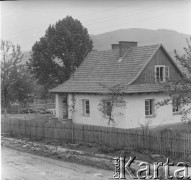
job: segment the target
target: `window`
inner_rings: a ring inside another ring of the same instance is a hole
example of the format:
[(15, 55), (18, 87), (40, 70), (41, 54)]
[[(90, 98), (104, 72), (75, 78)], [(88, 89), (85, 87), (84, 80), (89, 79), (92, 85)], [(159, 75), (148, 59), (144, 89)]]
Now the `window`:
[(145, 115), (148, 116), (154, 116), (155, 114), (155, 108), (154, 99), (149, 99), (145, 100)]
[(168, 66), (160, 65), (159, 66), (155, 66), (155, 82), (166, 82), (164, 81), (168, 80), (169, 76), (169, 67)]
[(84, 99), (83, 102), (83, 114), (87, 116), (91, 115), (90, 114), (90, 105), (89, 100)]

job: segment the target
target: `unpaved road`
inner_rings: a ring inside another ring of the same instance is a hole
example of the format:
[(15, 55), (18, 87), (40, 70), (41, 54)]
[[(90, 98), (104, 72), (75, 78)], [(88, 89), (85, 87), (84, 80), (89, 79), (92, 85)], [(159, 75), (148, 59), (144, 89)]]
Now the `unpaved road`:
[(96, 180), (104, 180), (112, 179), (113, 173), (114, 172), (110, 171), (104, 170), (78, 164), (56, 160), (45, 157), (43, 157), (22, 152), (4, 147), (2, 147), (2, 151), (1, 174), (2, 172), (1, 179), (4, 180), (83, 180), (87, 180), (91, 179)]

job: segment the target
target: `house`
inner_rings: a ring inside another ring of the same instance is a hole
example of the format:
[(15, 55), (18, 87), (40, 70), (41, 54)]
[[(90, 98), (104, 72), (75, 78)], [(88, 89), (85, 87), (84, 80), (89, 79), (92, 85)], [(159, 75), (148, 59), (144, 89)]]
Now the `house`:
[[(124, 92), (125, 94), (124, 98), (126, 105), (124, 108), (116, 108), (114, 115), (114, 122), (109, 126), (113, 126), (121, 128), (129, 128), (140, 127), (141, 124), (150, 123), (152, 125), (156, 125), (179, 121), (180, 121), (180, 117), (177, 112), (179, 111), (179, 107), (172, 107), (172, 104), (164, 106), (158, 107), (157, 108), (156, 103), (167, 98), (167, 96), (162, 91), (158, 81), (164, 82), (168, 79), (176, 79), (181, 76), (181, 72), (168, 53), (162, 45), (137, 46), (137, 42), (119, 41), (119, 44), (112, 44), (111, 50), (105, 51), (91, 51), (88, 55), (70, 78), (65, 82), (50, 91), (56, 95), (56, 117), (63, 119), (63, 100), (67, 95), (68, 118), (72, 118), (74, 123), (87, 124), (103, 126), (108, 126), (108, 116), (103, 114), (98, 107), (101, 100), (111, 92), (109, 89), (119, 84), (125, 84), (126, 88)], [(70, 110), (72, 106), (74, 110)]]

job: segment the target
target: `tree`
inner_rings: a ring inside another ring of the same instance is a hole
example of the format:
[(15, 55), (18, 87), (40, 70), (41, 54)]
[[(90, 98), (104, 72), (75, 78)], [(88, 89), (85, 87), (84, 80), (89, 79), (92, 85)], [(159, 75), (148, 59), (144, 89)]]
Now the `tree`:
[(11, 78), (13, 82), (10, 89), (11, 94), (13, 95), (12, 102), (16, 102), (20, 104), (23, 107), (25, 107), (28, 103), (33, 102), (34, 98), (35, 98), (34, 93), (34, 89), (36, 86), (35, 80), (33, 76), (30, 73), (27, 68), (23, 65), (18, 65), (17, 68), (17, 73), (14, 74), (14, 77), (9, 77)]
[(33, 84), (33, 80), (31, 76), (27, 70), (24, 66), (19, 63), (21, 62), (23, 55), (20, 46), (18, 45), (15, 46), (12, 42), (8, 41), (1, 40), (1, 98), (1, 102), (3, 106), (5, 109), (5, 116), (7, 107), (10, 103), (17, 102), (21, 104), (25, 104), (25, 100), (26, 101), (30, 98), (31, 98)]
[[(99, 104), (99, 108), (98, 106), (99, 111), (101, 111), (105, 117), (108, 117), (108, 125), (110, 125), (110, 123), (115, 123), (114, 114), (116, 108), (124, 108), (126, 107), (126, 103), (124, 99), (125, 94), (124, 92), (125, 86), (124, 86), (120, 84), (110, 88), (106, 88), (109, 90), (109, 93), (102, 98)], [(107, 87), (105, 85), (101, 85), (105, 88)]]
[(50, 25), (46, 31), (45, 35), (37, 42), (33, 45), (31, 54), (30, 65), (30, 70), (35, 76), (38, 80), (38, 82), (48, 88), (51, 88), (57, 85), (62, 83), (69, 78), (76, 68), (80, 65), (82, 61), (92, 49), (92, 41), (89, 36), (87, 29), (83, 27), (79, 20), (75, 19), (74, 20), (71, 16), (67, 16), (67, 17), (63, 19), (58, 21), (55, 25)]
[(10, 90), (13, 83), (13, 79), (10, 77), (14, 77), (14, 75), (17, 71), (17, 67), (16, 67), (19, 62), (21, 62), (22, 57), (23, 57), (20, 46), (18, 45), (16, 46), (11, 43), (13, 42), (1, 40), (1, 84), (1, 99), (3, 106), (4, 104), (5, 112), (8, 104), (13, 98), (13, 96)]
[(173, 104), (174, 107), (180, 107), (180, 113), (182, 116), (182, 120), (185, 121), (191, 121), (191, 120), (188, 115), (190, 114), (191, 110), (191, 36), (190, 39), (187, 39), (187, 47), (184, 47), (185, 54), (179, 56), (175, 50), (175, 57), (179, 64), (180, 63), (181, 64), (183, 72), (181, 77), (179, 79), (175, 80), (170, 80), (166, 83), (162, 83), (163, 88), (164, 92), (168, 94), (170, 98), (166, 99), (158, 104), (161, 105), (165, 105), (170, 103)]

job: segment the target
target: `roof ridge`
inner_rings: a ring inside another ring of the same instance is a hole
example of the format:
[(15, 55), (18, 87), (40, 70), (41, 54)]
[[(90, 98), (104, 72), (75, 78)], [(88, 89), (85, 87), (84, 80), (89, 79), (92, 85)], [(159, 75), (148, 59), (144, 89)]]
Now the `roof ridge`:
[(118, 49), (111, 49), (107, 50), (97, 50), (94, 52), (110, 52), (120, 50)]
[(146, 45), (134, 47), (132, 48), (139, 48), (144, 47), (157, 46), (162, 44), (153, 44), (151, 45)]

